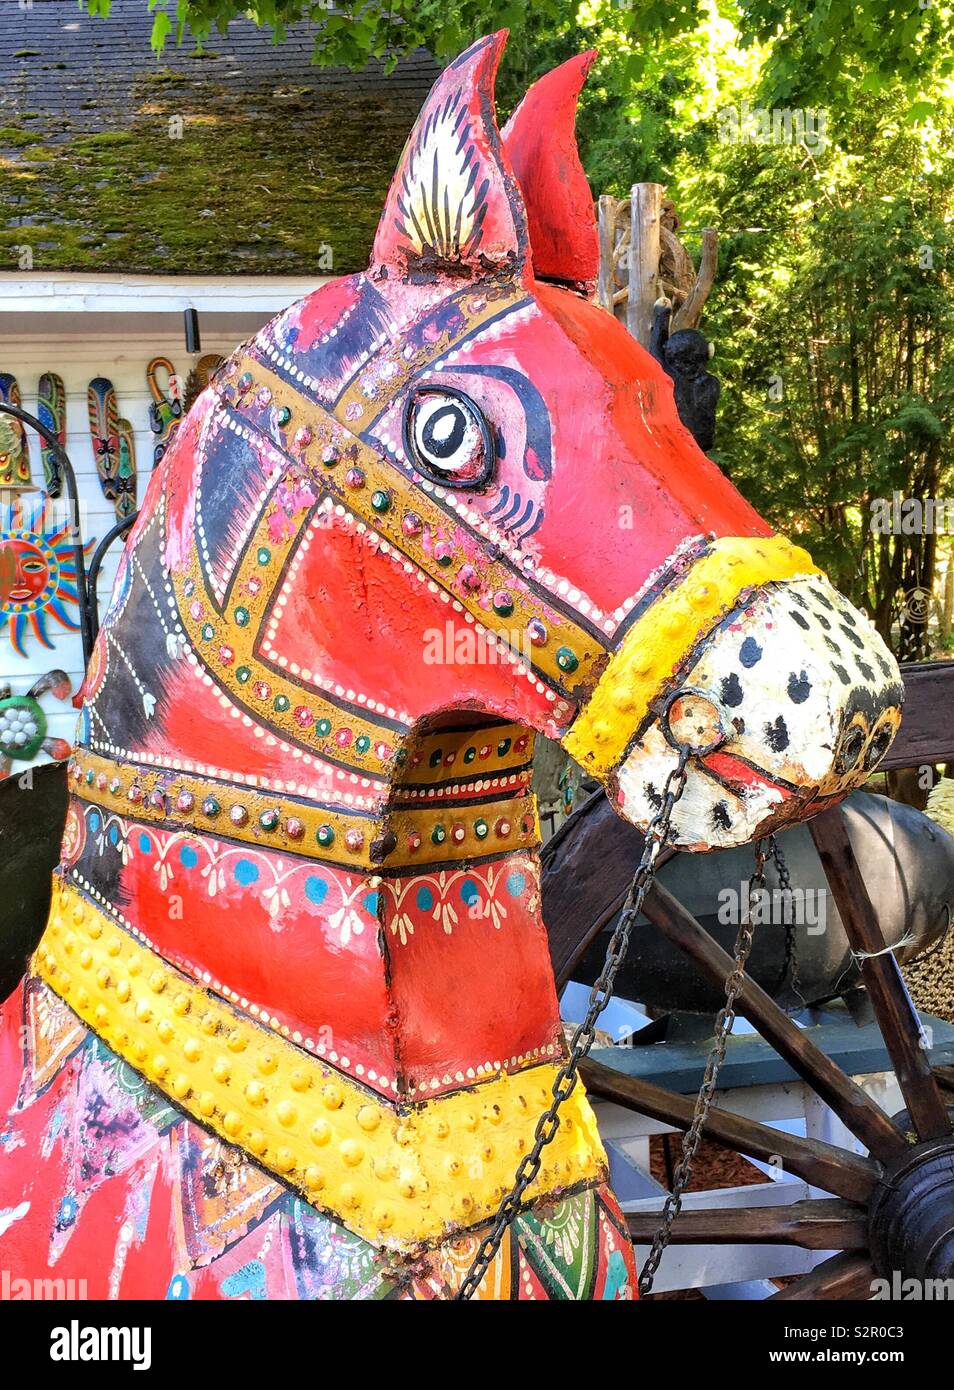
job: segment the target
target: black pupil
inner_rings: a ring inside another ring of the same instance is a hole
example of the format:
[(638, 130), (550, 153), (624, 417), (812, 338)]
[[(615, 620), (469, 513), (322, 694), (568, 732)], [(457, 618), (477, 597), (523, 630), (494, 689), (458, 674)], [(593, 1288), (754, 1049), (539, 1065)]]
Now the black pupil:
[[(453, 456), (460, 448), (463, 442), (467, 423), (463, 410), (457, 405), (449, 404), (433, 412), (425, 422), (422, 433), (422, 447), (432, 456), (439, 459), (447, 459)], [(448, 417), (451, 422), (451, 429), (447, 429)]]

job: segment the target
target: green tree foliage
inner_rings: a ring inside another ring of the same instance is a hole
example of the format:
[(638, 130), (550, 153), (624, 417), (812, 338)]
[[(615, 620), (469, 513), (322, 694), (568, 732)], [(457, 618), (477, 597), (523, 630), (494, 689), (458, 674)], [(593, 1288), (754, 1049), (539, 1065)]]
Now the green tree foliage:
[(682, 161), (682, 208), (695, 225), (720, 226), (720, 273), (707, 320), (724, 386), (717, 459), (760, 510), (782, 528), (800, 534), (843, 591), (862, 604), (907, 660), (926, 655), (928, 630), (920, 618), (915, 592), (933, 587), (938, 537), (922, 513), (885, 508), (895, 494), (912, 499), (944, 498), (954, 491), (950, 430), (954, 420), (954, 250), (950, 231), (954, 200), (954, 110), (949, 99), (935, 101), (932, 121), (915, 124), (901, 83), (891, 91), (859, 102), (852, 114), (834, 118), (824, 149), (720, 143), (704, 159)]
[[(451, 57), (474, 36), (505, 26), (518, 33), (528, 24), (562, 32), (574, 27), (599, 27), (609, 20), (613, 31), (636, 44), (696, 33), (708, 18), (708, 0), (592, 0), (577, 7), (562, 0), (534, 0), (532, 5), (509, 0), (324, 0), (147, 0), (155, 14), (153, 44), (157, 49), (188, 31), (201, 40), (236, 17), (247, 16), (281, 37), (289, 24), (305, 20), (315, 27), (315, 56), (324, 63), (354, 66), (387, 52), (406, 53), (423, 44), (440, 57)], [(769, 46), (764, 75), (767, 93), (773, 101), (814, 99), (840, 83), (846, 91), (876, 91), (895, 82), (919, 83), (928, 72), (950, 75), (950, 54), (938, 54), (951, 27), (951, 9), (945, 0), (779, 0), (738, 0), (739, 29), (746, 44)], [(91, 13), (107, 15), (111, 0), (85, 0)]]

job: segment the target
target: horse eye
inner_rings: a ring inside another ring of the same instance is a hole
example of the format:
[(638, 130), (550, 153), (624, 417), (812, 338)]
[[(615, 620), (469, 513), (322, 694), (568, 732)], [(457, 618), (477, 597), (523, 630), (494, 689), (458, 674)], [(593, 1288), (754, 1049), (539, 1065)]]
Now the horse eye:
[(491, 477), (495, 461), (493, 442), (486, 420), (476, 405), (463, 393), (450, 388), (421, 387), (409, 399), (404, 422), (405, 448), (419, 472), (431, 480), (463, 488), (476, 488), (486, 483)]

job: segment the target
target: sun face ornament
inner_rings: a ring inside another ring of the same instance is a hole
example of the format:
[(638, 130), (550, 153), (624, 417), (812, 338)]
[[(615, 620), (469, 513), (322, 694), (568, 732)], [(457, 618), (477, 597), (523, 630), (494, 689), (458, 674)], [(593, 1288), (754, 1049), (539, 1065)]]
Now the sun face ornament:
[[(20, 656), (27, 657), (26, 640), (31, 635), (44, 647), (52, 649), (55, 645), (50, 635), (51, 619), (68, 632), (79, 632), (79, 623), (69, 609), (77, 609), (79, 600), (74, 543), (69, 525), (56, 520), (45, 495), (37, 507), (27, 508), (19, 497), (0, 513), (0, 575), (6, 576), (0, 594), (0, 624), (5, 624), (13, 650)], [(84, 548), (87, 553), (94, 543), (90, 540)]]

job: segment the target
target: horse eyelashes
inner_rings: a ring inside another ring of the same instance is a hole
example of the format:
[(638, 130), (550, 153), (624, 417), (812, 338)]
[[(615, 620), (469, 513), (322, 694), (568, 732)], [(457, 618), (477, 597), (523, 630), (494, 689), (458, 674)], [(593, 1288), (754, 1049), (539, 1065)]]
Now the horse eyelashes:
[(497, 526), (504, 527), (519, 539), (525, 539), (535, 531), (543, 519), (543, 511), (532, 498), (524, 499), (519, 492), (512, 492), (507, 484), (501, 484), (499, 499), (487, 513)]

